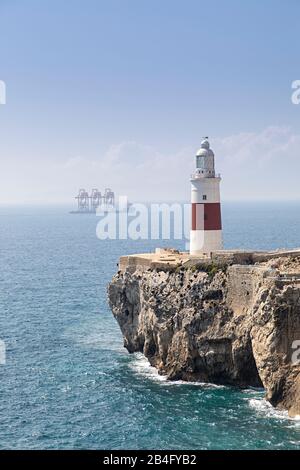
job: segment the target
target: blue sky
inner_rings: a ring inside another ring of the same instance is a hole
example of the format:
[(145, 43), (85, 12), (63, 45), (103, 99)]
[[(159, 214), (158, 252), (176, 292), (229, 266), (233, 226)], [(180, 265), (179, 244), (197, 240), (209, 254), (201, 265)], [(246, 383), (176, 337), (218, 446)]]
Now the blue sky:
[[(209, 135), (216, 154), (217, 168), (223, 174), (222, 191), (224, 199), (298, 199), (297, 174), (300, 169), (298, 161), (300, 145), (300, 107), (291, 103), (291, 82), (300, 78), (299, 53), (299, 25), (300, 3), (296, 0), (280, 1), (272, 0), (252, 1), (136, 0), (0, 0), (0, 79), (6, 82), (8, 103), (0, 106), (0, 157), (1, 161), (0, 186), (0, 202), (68, 202), (80, 186), (103, 188), (109, 186), (133, 199), (189, 198), (189, 176), (194, 164), (194, 155), (203, 135)], [(292, 171), (289, 179), (282, 178), (283, 165)]]

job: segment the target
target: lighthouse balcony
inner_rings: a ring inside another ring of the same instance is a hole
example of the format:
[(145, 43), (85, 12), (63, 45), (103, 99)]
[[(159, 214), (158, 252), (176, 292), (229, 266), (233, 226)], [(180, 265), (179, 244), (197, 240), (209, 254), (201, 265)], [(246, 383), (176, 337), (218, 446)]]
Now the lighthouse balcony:
[(214, 171), (208, 170), (198, 170), (198, 171), (192, 174), (191, 175), (191, 179), (211, 178), (221, 178), (220, 172), (216, 174)]

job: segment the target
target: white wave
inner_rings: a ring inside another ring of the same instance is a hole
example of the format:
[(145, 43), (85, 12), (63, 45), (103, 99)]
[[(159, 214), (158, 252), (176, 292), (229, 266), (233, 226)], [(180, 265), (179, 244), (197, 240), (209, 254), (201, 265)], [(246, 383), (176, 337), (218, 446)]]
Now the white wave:
[(160, 375), (155, 367), (152, 367), (147, 359), (143, 354), (139, 353), (136, 353), (131, 356), (131, 361), (129, 365), (129, 366), (133, 371), (139, 375), (141, 375), (150, 379), (154, 381), (164, 382), (168, 380), (167, 379), (166, 376)]
[(283, 410), (279, 410), (273, 407), (268, 401), (263, 398), (252, 398), (248, 400), (250, 407), (254, 409), (257, 413), (263, 417), (279, 419), (280, 420), (288, 420), (298, 427), (300, 424), (300, 415), (293, 418), (289, 416), (287, 411)]
[(208, 383), (200, 382), (191, 382), (180, 380), (172, 381), (167, 379), (166, 375), (160, 375), (155, 367), (151, 366), (149, 362), (145, 356), (141, 353), (136, 353), (132, 355), (132, 360), (129, 366), (135, 373), (153, 381), (163, 383), (161, 384), (169, 386), (180, 385), (187, 385), (200, 386), (203, 388), (210, 388), (208, 389), (217, 388), (225, 388), (225, 386)]

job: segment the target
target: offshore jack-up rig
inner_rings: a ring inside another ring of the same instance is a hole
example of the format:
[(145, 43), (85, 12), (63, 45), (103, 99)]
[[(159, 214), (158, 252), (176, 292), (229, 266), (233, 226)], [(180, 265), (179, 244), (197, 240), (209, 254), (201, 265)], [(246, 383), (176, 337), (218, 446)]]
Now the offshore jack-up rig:
[(78, 207), (76, 211), (71, 211), (71, 213), (76, 214), (96, 213), (97, 210), (104, 211), (111, 210), (115, 208), (115, 194), (110, 188), (106, 188), (103, 194), (98, 189), (94, 188), (89, 195), (85, 189), (79, 189), (78, 195), (74, 198), (77, 200), (77, 207)]

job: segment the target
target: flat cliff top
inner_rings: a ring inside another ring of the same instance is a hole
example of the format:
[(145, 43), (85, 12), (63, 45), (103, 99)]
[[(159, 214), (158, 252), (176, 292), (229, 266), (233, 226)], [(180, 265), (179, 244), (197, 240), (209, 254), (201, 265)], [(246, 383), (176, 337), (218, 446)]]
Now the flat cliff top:
[[(150, 253), (143, 253), (124, 256), (120, 257), (119, 268), (123, 273), (126, 269), (132, 271), (136, 269), (152, 269), (171, 270), (177, 267), (183, 266), (188, 268), (196, 265), (200, 263), (208, 264), (212, 262), (221, 265), (237, 264), (248, 265), (260, 263), (269, 263), (269, 267), (276, 267), (276, 261), (274, 265), (274, 260), (283, 259), (289, 260), (285, 264), (286, 272), (292, 272), (290, 267), (292, 258), (300, 259), (300, 249), (298, 248), (291, 250), (260, 251), (238, 250), (222, 250), (214, 252), (208, 255), (191, 255), (187, 252), (180, 252), (172, 248), (166, 249), (158, 249), (154, 252)], [(293, 265), (294, 270), (299, 268)]]

